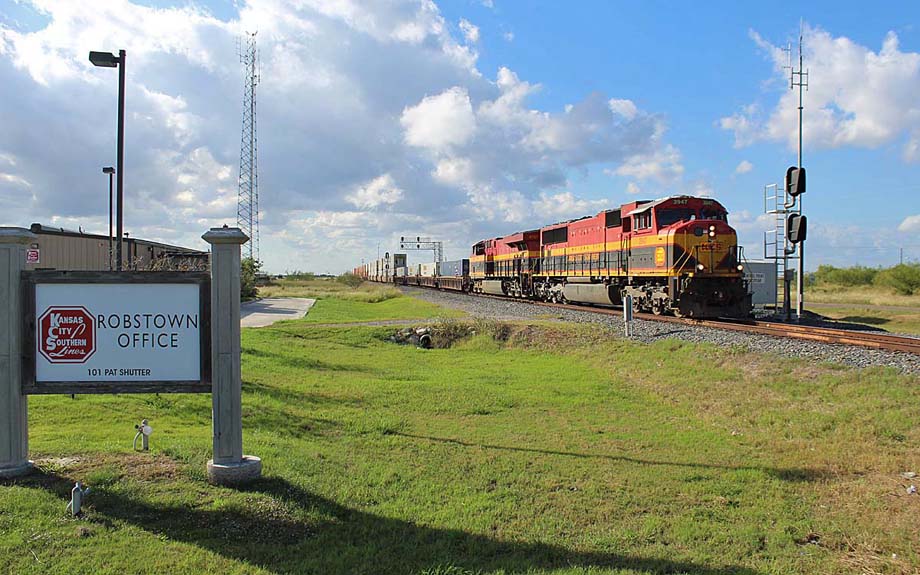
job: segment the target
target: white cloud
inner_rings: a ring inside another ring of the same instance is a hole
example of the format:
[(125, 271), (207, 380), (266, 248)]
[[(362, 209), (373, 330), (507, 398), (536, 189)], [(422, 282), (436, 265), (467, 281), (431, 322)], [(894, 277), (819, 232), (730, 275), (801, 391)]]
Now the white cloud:
[(632, 195), (636, 195), (642, 192), (641, 188), (634, 182), (628, 182), (626, 188), (626, 193)]
[(374, 208), (386, 204), (394, 204), (403, 198), (403, 191), (395, 183), (391, 175), (386, 173), (366, 183), (353, 193), (345, 197), (348, 201), (359, 208), (366, 209)]
[(901, 232), (908, 233), (920, 232), (920, 214), (908, 216), (901, 222), (897, 229)]
[[(809, 91), (805, 94), (804, 137), (806, 146), (814, 148), (833, 148), (847, 146), (872, 148), (908, 137), (903, 153), (906, 160), (916, 160), (917, 136), (920, 132), (920, 103), (915, 96), (920, 90), (920, 53), (901, 51), (896, 33), (890, 31), (877, 52), (845, 37), (835, 37), (820, 28), (806, 27), (804, 34), (805, 60), (810, 73)], [(785, 53), (752, 31), (751, 37), (772, 62), (776, 86), (784, 91), (770, 113), (762, 114), (758, 106), (753, 105), (720, 120), (720, 127), (734, 133), (736, 147), (745, 146), (759, 140), (785, 141), (790, 148), (796, 148), (798, 140), (798, 93), (788, 89), (788, 71), (783, 68), (786, 63)]]
[(635, 104), (631, 100), (625, 99), (610, 99), (608, 103), (611, 111), (629, 120), (633, 119), (636, 115), (638, 110)]
[(453, 146), (465, 144), (473, 135), (476, 125), (470, 100), (467, 90), (460, 87), (453, 87), (437, 95), (424, 97), (417, 105), (404, 108), (400, 121), (405, 130), (405, 140), (407, 144), (418, 147), (440, 150)]
[(735, 174), (745, 174), (750, 172), (754, 167), (752, 163), (746, 160), (742, 160), (735, 169)]
[(0, 181), (3, 181), (14, 186), (18, 186), (28, 188), (32, 185), (26, 180), (20, 176), (8, 173), (0, 172)]
[(473, 164), (468, 158), (456, 157), (454, 158), (446, 158), (439, 160), (432, 174), (435, 179), (445, 184), (454, 186), (461, 187), (473, 180)]
[[(568, 191), (555, 194), (541, 194), (540, 198), (533, 204), (534, 214), (536, 218), (551, 216), (555, 220), (569, 219), (586, 215), (593, 215), (603, 209), (611, 206), (610, 200), (605, 198), (592, 200), (577, 197), (572, 193)], [(547, 221), (545, 225), (551, 223)]]
[(681, 162), (681, 154), (674, 146), (669, 145), (650, 154), (639, 154), (629, 157), (620, 167), (615, 170), (616, 175), (631, 177), (641, 180), (654, 179), (660, 182), (671, 182), (683, 175), (684, 168)]
[(459, 23), (459, 27), (468, 43), (474, 44), (479, 41), (480, 33), (479, 28), (465, 19), (461, 19)]
[(494, 4), (493, 0), (481, 0), (481, 4), (485, 7), (490, 8), (494, 8)]
[(508, 31), (502, 34), (503, 38), (503, 39), (509, 43), (514, 41), (515, 37), (514, 33), (512, 31)]

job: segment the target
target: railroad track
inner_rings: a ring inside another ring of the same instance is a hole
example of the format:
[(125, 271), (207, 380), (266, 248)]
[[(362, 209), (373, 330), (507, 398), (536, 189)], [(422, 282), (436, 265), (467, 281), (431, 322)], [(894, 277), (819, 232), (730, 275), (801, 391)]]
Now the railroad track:
[[(785, 338), (805, 340), (831, 344), (855, 346), (920, 355), (920, 338), (915, 338), (872, 332), (765, 321), (724, 319), (695, 319), (640, 313), (636, 313), (634, 317), (645, 320), (699, 326)], [(487, 297), (505, 301), (515, 301), (539, 306), (618, 316), (622, 316), (622, 310), (588, 305), (561, 304), (481, 294), (476, 294), (480, 297)], [(426, 286), (407, 286), (411, 287), (426, 287), (436, 289)]]

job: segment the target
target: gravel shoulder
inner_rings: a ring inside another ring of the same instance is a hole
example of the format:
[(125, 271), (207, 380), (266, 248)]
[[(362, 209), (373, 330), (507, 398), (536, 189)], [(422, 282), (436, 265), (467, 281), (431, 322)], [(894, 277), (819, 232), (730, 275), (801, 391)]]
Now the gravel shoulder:
[[(892, 367), (904, 373), (920, 375), (920, 356), (905, 353), (877, 350), (853, 346), (836, 345), (737, 332), (714, 328), (639, 320), (634, 320), (632, 339), (649, 343), (660, 339), (673, 338), (694, 342), (703, 342), (724, 346), (741, 346), (752, 351), (823, 361), (857, 367), (882, 366)], [(625, 337), (623, 322), (619, 317), (575, 310), (549, 308), (518, 301), (478, 297), (465, 294), (406, 286), (398, 288), (407, 295), (446, 307), (464, 311), (472, 316), (507, 321), (523, 320), (560, 321), (597, 324), (610, 331), (613, 336)]]

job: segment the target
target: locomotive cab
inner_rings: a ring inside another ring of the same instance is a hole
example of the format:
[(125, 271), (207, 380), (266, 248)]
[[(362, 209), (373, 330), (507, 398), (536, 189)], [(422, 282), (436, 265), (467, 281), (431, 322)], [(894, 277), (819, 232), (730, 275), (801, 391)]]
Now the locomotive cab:
[[(666, 198), (637, 207), (628, 214), (632, 218), (631, 284), (623, 292), (632, 295), (638, 309), (662, 313), (674, 313), (685, 317), (744, 316), (750, 312), (750, 297), (747, 292), (736, 234), (727, 222), (727, 210), (715, 199), (680, 196)], [(655, 245), (653, 254), (647, 249), (641, 249), (646, 245)]]

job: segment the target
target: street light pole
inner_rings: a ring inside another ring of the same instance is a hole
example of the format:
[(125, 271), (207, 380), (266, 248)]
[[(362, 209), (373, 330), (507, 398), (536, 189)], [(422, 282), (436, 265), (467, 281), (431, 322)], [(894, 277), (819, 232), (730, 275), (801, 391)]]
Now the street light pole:
[(124, 124), (125, 92), (125, 72), (126, 50), (120, 50), (118, 57), (111, 53), (91, 51), (89, 55), (89, 60), (95, 66), (112, 68), (119, 67), (118, 114), (117, 143), (117, 161), (116, 165), (117, 177), (116, 223), (117, 233), (116, 254), (116, 271), (123, 271), (123, 198)]
[(108, 248), (109, 270), (111, 271), (114, 265), (113, 258), (113, 176), (115, 172), (115, 167), (103, 167), (103, 173), (109, 175), (109, 192), (108, 215), (109, 219), (108, 234)]
[(117, 248), (117, 271), (123, 271), (123, 206), (124, 142), (124, 121), (125, 99), (125, 68), (126, 50), (119, 50), (119, 80), (118, 113), (117, 160), (116, 166), (117, 174), (117, 235), (118, 239)]

